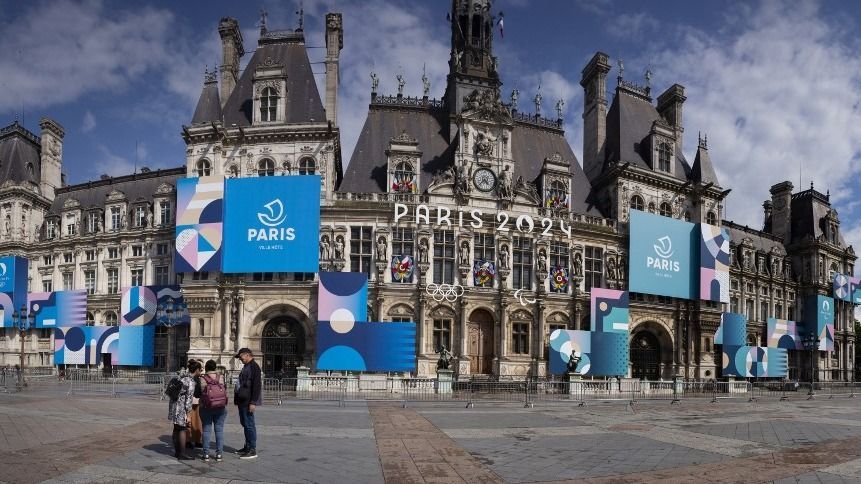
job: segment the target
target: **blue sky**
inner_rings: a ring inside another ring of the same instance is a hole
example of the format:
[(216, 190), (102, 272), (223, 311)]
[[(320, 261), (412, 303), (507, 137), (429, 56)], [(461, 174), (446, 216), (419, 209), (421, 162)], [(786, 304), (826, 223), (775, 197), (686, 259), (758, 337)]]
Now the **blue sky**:
[[(615, 67), (610, 78), (616, 78), (616, 58), (624, 58), (626, 78), (643, 84), (643, 73), (650, 67), (655, 95), (676, 81), (686, 87), (688, 98), (684, 106), (685, 152), (692, 160), (698, 130), (708, 133), (710, 153), (723, 187), (732, 188), (726, 218), (758, 228), (762, 224), (761, 205), (771, 185), (784, 180), (830, 192), (841, 217), (843, 235), (861, 250), (861, 199), (856, 195), (861, 182), (861, 60), (857, 33), (861, 19), (861, 2), (729, 2), (551, 1), (497, 0), (492, 10), (505, 12), (505, 39), (495, 38), (495, 50), (500, 59), (505, 98), (514, 86), (521, 91), (520, 110), (533, 110), (531, 99), (541, 84), (544, 115), (551, 115), (556, 98), (565, 99), (565, 131), (576, 153), (582, 152), (580, 70), (597, 49), (609, 54)], [(66, 0), (15, 2), (0, 0), (0, 124), (8, 124), (23, 107), (25, 125), (37, 132), (39, 116), (50, 115), (67, 128), (63, 165), (70, 183), (131, 172), (136, 165), (157, 168), (183, 165), (185, 146), (180, 136), (181, 124), (188, 123), (202, 85), (204, 68), (220, 62), (220, 46), (216, 26), (222, 16), (238, 17), (248, 53), (257, 45), (259, 7), (269, 10), (269, 29), (296, 27), (298, 2), (73, 2)], [(447, 67), (449, 34), (445, 16), (451, 1), (370, 0), (365, 2), (305, 1), (306, 37), (313, 63), (323, 59), (323, 18), (326, 11), (343, 11), (345, 28), (339, 112), (346, 164), (365, 116), (370, 90), (369, 72), (373, 68), (381, 78), (380, 92), (395, 92), (395, 74), (404, 73), (407, 94), (420, 96), (423, 67), (432, 81), (431, 96), (441, 96)], [(313, 65), (321, 87), (323, 66)]]

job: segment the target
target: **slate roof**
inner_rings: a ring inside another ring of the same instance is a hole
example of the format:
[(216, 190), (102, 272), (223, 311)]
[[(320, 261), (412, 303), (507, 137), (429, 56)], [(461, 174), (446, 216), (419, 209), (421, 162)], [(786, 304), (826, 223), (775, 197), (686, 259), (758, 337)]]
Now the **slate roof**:
[(225, 125), (250, 126), (252, 121), (253, 91), (253, 79), (255, 70), (258, 65), (271, 64), (280, 64), (286, 67), (286, 123), (326, 122), (325, 111), (314, 78), (307, 53), (303, 35), (299, 33), (268, 32), (258, 40), (258, 47), (252, 56), (225, 104), (223, 111)]
[(711, 183), (717, 186), (720, 186), (718, 179), (709, 156), (707, 148), (699, 145), (691, 172), (691, 179), (695, 182), (700, 182), (704, 184)]
[[(587, 173), (591, 180), (595, 178), (607, 169), (606, 165), (610, 162), (618, 161), (623, 163), (628, 162), (633, 166), (652, 171), (648, 138), (654, 121), (662, 119), (652, 103), (629, 92), (622, 86), (616, 88), (616, 94), (607, 115), (605, 159), (603, 166), (596, 165), (593, 169), (594, 173)], [(675, 165), (672, 173), (676, 178), (686, 181), (690, 179), (691, 169), (684, 155), (679, 147), (679, 143), (675, 144)]]
[[(41, 144), (38, 137), (16, 122), (0, 130), (0, 184), (10, 180), (17, 183), (29, 181), (38, 185), (41, 180)], [(33, 170), (31, 174), (27, 167), (28, 163), (32, 164)]]
[(61, 215), (66, 200), (76, 199), (84, 210), (95, 208), (104, 208), (107, 197), (114, 189), (124, 193), (129, 202), (134, 202), (142, 198), (152, 204), (153, 196), (160, 185), (166, 183), (175, 187), (177, 179), (186, 177), (186, 167), (181, 167), (110, 178), (63, 187), (56, 191), (56, 196), (49, 210), (49, 215)]
[[(446, 108), (400, 106), (396, 108), (385, 105), (372, 104), (338, 191), (344, 192), (365, 193), (387, 191), (387, 158), (386, 151), (392, 138), (404, 132), (418, 141), (418, 148), (422, 153), (419, 191), (424, 192), (430, 184), (434, 175), (446, 171), (453, 163), (453, 156), (457, 141), (450, 145), (448, 141), (448, 112)], [(545, 159), (557, 152), (570, 164), (573, 186), (571, 201), (572, 210), (577, 213), (600, 215), (596, 207), (591, 207), (587, 201), (591, 191), (591, 185), (582, 170), (576, 156), (561, 131), (547, 129), (517, 121), (512, 133), (512, 155), (516, 163), (515, 178), (522, 176), (525, 181), (535, 181), (539, 176)]]
[(776, 247), (782, 249), (785, 253), (787, 252), (783, 243), (777, 237), (767, 234), (755, 229), (748, 228), (730, 221), (723, 221), (723, 225), (729, 232), (732, 243), (738, 245), (746, 238), (750, 238), (755, 249), (767, 252)]
[[(792, 195), (790, 208), (791, 216), (791, 234), (792, 242), (796, 242), (810, 234), (815, 240), (824, 234), (822, 219), (826, 217), (831, 208), (829, 198), (812, 188)], [(838, 242), (841, 247), (846, 247), (847, 245), (840, 231), (838, 231)]]
[(203, 88), (192, 119), (192, 124), (207, 123), (214, 121), (222, 121), (223, 115), (220, 102), (218, 85), (216, 79), (212, 78), (205, 81)]

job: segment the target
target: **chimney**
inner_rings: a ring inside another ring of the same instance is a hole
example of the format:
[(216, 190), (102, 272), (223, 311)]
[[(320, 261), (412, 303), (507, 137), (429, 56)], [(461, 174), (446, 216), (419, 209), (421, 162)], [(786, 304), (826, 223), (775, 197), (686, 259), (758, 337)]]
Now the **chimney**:
[(606, 138), (606, 118), (607, 112), (606, 79), (610, 69), (609, 56), (601, 52), (597, 52), (582, 71), (581, 85), (584, 89), (583, 136), (583, 167), (586, 174), (599, 173), (604, 160), (604, 153)]
[(239, 60), (244, 54), (243, 40), (237, 19), (225, 17), (220, 20), (218, 29), (222, 42), (221, 88), (220, 93), (221, 106), (223, 108), (234, 88), (238, 80), (239, 74)]
[(767, 233), (771, 233), (772, 227), (772, 220), (773, 204), (771, 200), (766, 200), (763, 204), (764, 214), (763, 231)]
[(678, 84), (674, 84), (657, 98), (657, 110), (662, 118), (664, 118), (674, 129), (677, 147), (682, 150), (683, 132), (682, 106), (686, 99), (684, 87)]
[(40, 137), (41, 151), (41, 171), (40, 188), (42, 195), (50, 200), (54, 199), (56, 189), (62, 187), (63, 182), (62, 177), (62, 159), (63, 141), (65, 133), (63, 127), (55, 121), (47, 117), (42, 117), (39, 124), (41, 129)]
[(342, 13), (326, 13), (326, 56), (325, 60), (326, 76), (326, 90), (325, 107), (327, 119), (332, 125), (337, 126), (337, 101), (339, 82), (339, 60), (340, 52), (343, 47), (343, 38), (342, 17)]
[(793, 186), (788, 180), (771, 186), (770, 192), (772, 196), (771, 205), (771, 234), (783, 238), (784, 245), (791, 243), (791, 201)]

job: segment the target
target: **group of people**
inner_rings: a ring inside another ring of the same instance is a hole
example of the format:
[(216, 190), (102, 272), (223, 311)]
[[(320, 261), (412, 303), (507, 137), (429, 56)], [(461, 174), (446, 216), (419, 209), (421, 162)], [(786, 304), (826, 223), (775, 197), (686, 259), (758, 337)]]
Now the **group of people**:
[[(214, 360), (202, 361), (192, 359), (167, 385), (165, 392), (169, 399), (168, 419), (173, 425), (174, 456), (180, 460), (194, 460), (192, 456), (188, 455), (187, 449), (202, 448), (201, 460), (210, 462), (210, 437), (214, 429), (216, 449), (214, 460), (220, 463), (223, 459), (224, 442), (223, 433), (224, 425), (228, 412), (227, 385)], [(255, 411), (262, 403), (262, 373), (249, 348), (241, 348), (235, 357), (241, 360), (244, 365), (234, 386), (234, 403), (238, 409), (240, 423), (244, 430), (245, 445), (235, 452), (242, 459), (257, 459)]]

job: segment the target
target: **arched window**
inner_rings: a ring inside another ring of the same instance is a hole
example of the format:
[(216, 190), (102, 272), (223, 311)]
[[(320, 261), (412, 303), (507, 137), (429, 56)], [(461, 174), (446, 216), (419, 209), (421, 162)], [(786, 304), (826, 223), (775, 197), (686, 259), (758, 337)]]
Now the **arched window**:
[(277, 109), (278, 97), (275, 90), (271, 87), (263, 90), (260, 99), (260, 120), (266, 122), (277, 120)]
[(667, 202), (662, 202), (660, 205), (660, 215), (663, 216), (668, 217), (672, 217), (672, 210), (671, 205)]
[(306, 157), (300, 160), (299, 167), (299, 175), (314, 175), (316, 170), (315, 159)]
[(407, 162), (399, 162), (396, 167), (393, 176), (392, 190), (395, 192), (404, 192), (411, 193), (415, 191), (414, 171), (411, 163)]
[(274, 176), (275, 172), (275, 165), (273, 160), (266, 158), (268, 159), (263, 159), (259, 161), (258, 166), (258, 176)]
[(637, 210), (643, 211), (645, 206), (643, 199), (643, 198), (638, 195), (634, 195), (631, 199), (631, 208)]
[(103, 320), (105, 325), (108, 326), (117, 326), (117, 317), (116, 313), (109, 311), (105, 313)]
[(203, 319), (199, 319), (198, 322), (198, 334), (202, 336), (205, 335), (205, 320)]
[(94, 326), (95, 322), (94, 317), (92, 313), (88, 311), (87, 313), (86, 311), (86, 318), (85, 325), (88, 326)]
[(33, 163), (28, 162), (26, 166), (27, 171), (30, 176), (34, 175), (34, 167)]
[(568, 193), (567, 188), (564, 182), (560, 180), (552, 180), (546, 195), (545, 206), (549, 208), (568, 208)]
[(205, 159), (202, 159), (197, 162), (196, 166), (196, 170), (197, 176), (201, 177), (206, 176), (210, 176), (211, 172), (211, 165), (209, 161)]
[(714, 212), (710, 211), (707, 214), (706, 219), (706, 223), (712, 225), (716, 225), (717, 221), (717, 218)]
[(670, 172), (671, 151), (669, 143), (661, 142), (658, 146), (658, 163), (660, 171)]

